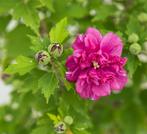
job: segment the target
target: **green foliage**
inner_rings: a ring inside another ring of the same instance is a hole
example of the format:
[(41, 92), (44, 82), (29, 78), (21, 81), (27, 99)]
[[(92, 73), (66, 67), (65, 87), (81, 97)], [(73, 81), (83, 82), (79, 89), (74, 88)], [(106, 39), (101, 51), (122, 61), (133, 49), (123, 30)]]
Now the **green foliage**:
[(19, 19), (21, 18), (27, 26), (31, 27), (33, 31), (34, 30), (38, 35), (39, 21), (39, 17), (36, 10), (36, 2), (35, 2), (32, 0), (23, 0), (25, 1), (21, 0), (22, 1), (18, 0), (7, 0), (9, 1), (2, 0), (0, 6), (3, 8), (1, 9), (4, 13), (4, 11), (9, 11), (10, 9), (12, 10), (13, 8), (13, 15), (14, 19)]
[(93, 21), (102, 21), (106, 19), (108, 17), (114, 14), (114, 12), (116, 9), (116, 7), (114, 6), (105, 5), (101, 5), (97, 10), (97, 14), (93, 19)]
[(49, 34), (50, 39), (51, 43), (62, 43), (64, 40), (68, 35), (68, 33), (66, 29), (65, 28), (67, 25), (67, 18), (62, 19), (60, 22), (57, 23), (55, 27), (52, 28)]
[[(145, 45), (144, 45), (147, 40), (147, 26), (146, 22), (147, 8), (147, 0), (92, 0), (0, 0), (0, 76), (6, 84), (10, 85), (14, 88), (11, 94), (11, 102), (6, 105), (1, 105), (1, 97), (0, 100), (0, 134), (56, 134), (64, 128), (65, 130), (64, 134), (147, 134), (147, 107), (146, 103), (147, 99), (147, 88), (146, 84), (147, 80), (147, 50)], [(124, 44), (123, 56), (128, 58), (127, 65), (125, 66), (128, 74), (128, 85), (119, 93), (114, 93), (97, 101), (87, 100), (81, 99), (74, 90), (75, 88), (74, 84), (68, 82), (65, 77), (66, 70), (65, 65), (66, 59), (72, 52), (71, 45), (77, 35), (86, 31), (87, 27), (95, 27), (100, 30), (103, 34), (110, 31), (114, 32), (120, 35)], [(35, 60), (35, 55), (41, 51), (45, 51), (45, 55), (49, 57), (46, 62), (46, 64), (38, 64), (37, 60)], [(60, 45), (64, 50), (58, 55), (57, 50), (51, 52), (51, 49), (55, 42)], [(0, 93), (6, 90), (0, 85)], [(132, 43), (139, 44), (132, 47)]]
[(35, 9), (35, 4), (34, 6), (33, 0), (31, 0), (25, 3), (24, 1), (24, 3), (22, 2), (19, 3), (19, 1), (15, 1), (18, 3), (14, 6), (14, 10), (13, 15), (14, 19), (18, 19), (22, 18), (24, 22), (27, 26), (29, 26), (37, 33), (38, 33), (39, 23), (39, 17)]
[(47, 37), (41, 38), (43, 37), (38, 37), (30, 35), (27, 36), (29, 37), (32, 44), (31, 43), (30, 49), (35, 53), (36, 53), (41, 50), (47, 49), (48, 46), (50, 42), (48, 38)]
[(128, 57), (128, 61), (129, 61), (127, 65), (127, 68), (129, 72), (129, 76), (132, 77), (136, 70), (139, 64), (139, 62), (136, 56), (130, 55)]
[(56, 88), (58, 88), (58, 81), (55, 75), (53, 74), (55, 73), (50, 72), (48, 73), (47, 73), (40, 78), (38, 84), (39, 88), (43, 89), (42, 90), (42, 94), (43, 93), (47, 101), (48, 104), (48, 101), (51, 95), (54, 94)]
[(42, 6), (47, 6), (47, 8), (53, 12), (54, 12), (54, 10), (52, 0), (40, 0), (40, 2), (44, 5)]
[[(6, 43), (5, 41), (6, 45), (5, 43), (6, 47), (5, 47), (7, 54), (8, 58), (14, 59), (15, 58), (20, 55), (28, 56), (32, 53), (31, 52), (29, 48), (31, 44), (31, 43), (28, 37), (27, 38), (27, 34), (31, 34), (31, 31), (28, 27), (27, 29), (24, 25), (20, 25), (17, 27), (12, 31), (11, 31), (4, 36), (4, 40), (6, 37)], [(16, 38), (16, 34), (17, 36), (17, 41)]]
[(34, 68), (36, 67), (36, 65), (35, 61), (30, 58), (22, 56), (20, 56), (16, 58), (16, 63), (10, 65), (5, 71), (5, 73), (11, 74), (20, 73), (18, 74), (23, 75), (29, 72)]
[(32, 131), (31, 134), (39, 134), (43, 133), (44, 134), (48, 134), (50, 131), (50, 134), (55, 134), (52, 132), (51, 131), (48, 126), (41, 126), (37, 128)]

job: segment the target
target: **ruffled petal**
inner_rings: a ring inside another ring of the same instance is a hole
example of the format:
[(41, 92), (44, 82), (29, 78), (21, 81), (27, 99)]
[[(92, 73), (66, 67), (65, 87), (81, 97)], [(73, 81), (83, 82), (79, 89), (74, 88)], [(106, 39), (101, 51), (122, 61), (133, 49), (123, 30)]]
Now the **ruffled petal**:
[(85, 98), (89, 98), (90, 94), (89, 96), (90, 90), (90, 85), (86, 83), (88, 82), (85, 81), (85, 79), (78, 79), (78, 81), (76, 83), (76, 90), (77, 92), (81, 97), (87, 99)]
[(67, 80), (72, 82), (76, 82), (80, 73), (80, 69), (77, 67), (74, 71), (70, 71), (66, 72), (66, 78)]
[(90, 34), (94, 36), (97, 40), (97, 41), (99, 44), (102, 38), (102, 35), (101, 34), (97, 29), (91, 27), (87, 29), (86, 34)]
[(92, 86), (92, 89), (95, 95), (98, 96), (106, 96), (110, 95), (111, 91), (110, 86), (108, 83), (103, 83), (105, 84), (100, 84), (99, 86), (95, 85)]
[(84, 39), (85, 47), (88, 53), (89, 50), (91, 52), (93, 50), (99, 50), (99, 46), (100, 47), (96, 37), (91, 34), (87, 34), (85, 38)]
[(79, 49), (83, 50), (85, 46), (84, 45), (84, 35), (78, 35), (75, 40), (72, 46), (74, 50), (78, 50)]
[(77, 64), (76, 58), (72, 56), (69, 56), (66, 62), (66, 64), (68, 71), (66, 73), (66, 79), (72, 82), (75, 82), (77, 80), (80, 73), (80, 69)]
[(109, 32), (111, 33), (106, 34), (103, 38), (100, 45), (102, 52), (105, 52), (109, 54), (110, 55), (117, 56), (121, 56), (123, 45), (121, 40), (116, 34)]
[[(122, 52), (123, 45), (120, 38), (116, 35), (112, 33), (108, 33), (103, 38), (100, 32), (93, 28), (88, 28), (85, 34), (83, 35), (78, 35), (74, 43), (73, 42), (73, 47), (74, 51), (72, 56), (68, 57), (66, 64), (68, 71), (66, 72), (66, 76), (67, 80), (71, 81), (76, 83), (76, 91), (82, 98), (96, 100), (104, 96), (109, 96), (112, 90), (118, 91), (122, 89), (124, 89), (123, 88), (127, 82), (127, 74), (125, 70), (123, 68), (126, 63), (127, 59), (125, 58), (120, 57)], [(99, 66), (95, 68), (94, 62), (95, 64), (95, 62)]]
[(73, 70), (77, 67), (77, 64), (73, 56), (69, 56), (67, 59), (66, 64), (66, 68), (67, 66), (68, 70), (72, 71)]
[(126, 84), (128, 80), (127, 74), (126, 74), (125, 70), (121, 70), (120, 74), (111, 81), (110, 83), (112, 90), (118, 91), (123, 89), (123, 88)]
[(83, 35), (78, 35), (72, 46), (74, 50), (83, 50), (85, 49), (89, 51), (89, 50), (93, 50), (97, 49), (97, 51), (100, 47), (100, 44), (102, 37), (101, 33), (97, 30), (94, 28), (88, 28), (85, 34)]
[(96, 29), (94, 28), (88, 28), (85, 35), (84, 41), (86, 49), (86, 50), (91, 52), (92, 51), (98, 51), (100, 48), (100, 44), (102, 37), (101, 33)]

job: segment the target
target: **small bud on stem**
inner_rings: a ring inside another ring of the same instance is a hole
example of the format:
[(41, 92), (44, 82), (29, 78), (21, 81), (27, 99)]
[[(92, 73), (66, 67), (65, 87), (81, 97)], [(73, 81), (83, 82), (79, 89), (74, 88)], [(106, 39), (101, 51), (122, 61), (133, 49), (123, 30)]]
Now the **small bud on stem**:
[(66, 124), (63, 122), (59, 122), (59, 123), (55, 125), (55, 131), (59, 134), (65, 133), (66, 128)]
[(138, 35), (135, 33), (131, 33), (133, 34), (129, 35), (128, 40), (130, 43), (136, 43), (139, 39)]
[(38, 52), (35, 56), (36, 61), (41, 65), (47, 65), (50, 61), (50, 56), (48, 52), (46, 51), (42, 50)]
[(63, 46), (57, 43), (53, 43), (55, 44), (50, 44), (48, 48), (49, 53), (53, 56), (56, 57), (60, 57), (63, 52)]
[(73, 122), (73, 118), (71, 116), (67, 116), (64, 118), (64, 122), (68, 124), (69, 125), (71, 125)]
[(136, 55), (138, 55), (141, 51), (141, 47), (138, 43), (135, 43), (131, 44), (131, 46), (129, 48), (130, 53), (131, 51), (131, 54)]

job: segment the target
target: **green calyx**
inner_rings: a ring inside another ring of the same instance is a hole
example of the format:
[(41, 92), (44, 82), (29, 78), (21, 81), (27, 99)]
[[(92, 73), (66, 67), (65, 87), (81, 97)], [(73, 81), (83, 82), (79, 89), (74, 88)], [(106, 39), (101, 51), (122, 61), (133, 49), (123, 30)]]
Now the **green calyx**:
[(129, 35), (128, 40), (131, 44), (132, 43), (138, 42), (139, 38), (139, 36), (135, 33), (131, 33), (133, 34)]
[(129, 48), (130, 53), (131, 51), (131, 54), (136, 55), (138, 55), (141, 51), (141, 47), (138, 43), (135, 43), (131, 44), (131, 46)]
[(48, 46), (48, 50), (51, 56), (52, 55), (54, 57), (60, 57), (62, 55), (63, 51), (63, 46), (62, 45), (58, 43), (53, 43), (55, 44), (51, 44)]
[(43, 50), (42, 50), (38, 52), (37, 53), (35, 56), (36, 61), (41, 65), (47, 65), (50, 61), (50, 56), (48, 52)]

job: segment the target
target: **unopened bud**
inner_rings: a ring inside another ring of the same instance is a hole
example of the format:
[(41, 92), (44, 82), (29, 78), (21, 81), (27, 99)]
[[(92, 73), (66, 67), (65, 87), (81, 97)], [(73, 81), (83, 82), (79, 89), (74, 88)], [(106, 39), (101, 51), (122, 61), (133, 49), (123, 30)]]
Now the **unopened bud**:
[(134, 43), (138, 41), (139, 40), (139, 36), (135, 33), (131, 33), (133, 34), (129, 35), (128, 41), (131, 43)]
[(147, 63), (147, 54), (143, 53), (139, 53), (141, 54), (137, 55), (140, 62)]
[(64, 122), (70, 125), (73, 123), (73, 118), (71, 116), (67, 116), (64, 118)]
[(141, 52), (141, 47), (138, 43), (134, 43), (129, 47), (129, 51), (132, 53), (130, 54), (137, 55)]
[(63, 52), (63, 46), (57, 43), (53, 43), (55, 44), (50, 44), (48, 48), (49, 53), (54, 57), (60, 57)]
[(138, 16), (138, 20), (141, 22), (147, 22), (147, 13), (142, 12), (142, 14), (141, 12)]
[(55, 131), (59, 134), (65, 133), (66, 128), (66, 124), (63, 122), (59, 122), (59, 123), (55, 125)]
[(38, 52), (35, 56), (36, 61), (41, 65), (47, 65), (50, 61), (50, 56), (48, 52), (46, 51), (42, 50)]

